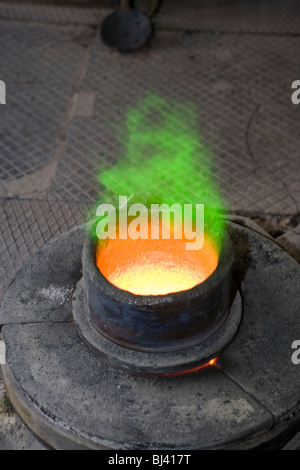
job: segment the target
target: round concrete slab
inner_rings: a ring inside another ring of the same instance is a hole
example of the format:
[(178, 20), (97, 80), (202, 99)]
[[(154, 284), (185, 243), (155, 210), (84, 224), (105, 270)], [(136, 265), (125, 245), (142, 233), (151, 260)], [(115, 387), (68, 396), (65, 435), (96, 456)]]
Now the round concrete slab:
[(215, 365), (202, 369), (195, 374), (173, 377), (151, 377), (113, 368), (83, 340), (73, 319), (71, 299), (80, 277), (83, 228), (79, 227), (63, 235), (37, 253), (22, 269), (8, 290), (0, 314), (0, 322), (6, 347), (6, 363), (1, 369), (8, 394), (16, 409), (29, 427), (51, 446), (57, 449), (193, 449), (220, 448), (252, 448), (261, 445), (279, 446), (284, 444), (281, 435), (285, 433), (285, 440), (291, 438), (300, 426), (299, 404), (300, 370), (291, 360), (291, 342), (300, 337), (298, 314), (299, 296), (299, 265), (272, 241), (253, 231), (235, 224), (230, 224), (230, 232), (235, 248), (234, 281), (239, 284), (244, 304), (244, 313), (241, 325), (231, 344), (220, 356)]

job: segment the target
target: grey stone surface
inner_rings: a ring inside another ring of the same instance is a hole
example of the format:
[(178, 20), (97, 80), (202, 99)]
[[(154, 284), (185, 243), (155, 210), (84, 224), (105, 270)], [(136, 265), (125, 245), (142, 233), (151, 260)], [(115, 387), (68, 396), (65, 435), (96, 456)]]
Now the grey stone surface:
[(300, 433), (299, 431), (295, 437), (282, 449), (284, 450), (300, 450)]
[(48, 244), (44, 245), (39, 252), (28, 261), (15, 277), (4, 297), (0, 312), (0, 324), (40, 322), (49, 321), (67, 321), (72, 319), (72, 297), (74, 288), (81, 277), (81, 256), (84, 228), (74, 228), (69, 235), (64, 235)]
[(0, 450), (46, 450), (48, 449), (29, 429), (15, 412), (15, 411), (7, 397), (2, 380), (0, 380)]
[[(155, 378), (129, 374), (109, 368), (100, 361), (79, 338), (74, 324), (43, 323), (27, 325), (8, 325), (3, 328), (4, 337), (8, 346), (7, 357), (8, 366), (3, 368), (5, 376), (12, 376), (15, 383), (14, 388), (18, 394), (18, 386), (26, 395), (35, 421), (46, 420), (55, 425), (58, 434), (63, 434), (65, 430), (77, 444), (93, 448), (103, 445), (112, 448), (144, 449), (149, 448), (175, 448), (180, 449), (195, 448), (228, 443), (238, 437), (240, 432), (245, 435), (269, 430), (272, 423), (272, 416), (267, 412), (222, 373), (214, 368), (201, 372), (197, 375), (171, 379)], [(67, 446), (66, 440), (56, 438), (56, 447)], [(40, 419), (35, 410), (36, 406), (43, 415)]]
[(299, 262), (300, 262), (300, 230), (298, 225), (294, 230), (287, 231), (287, 232), (277, 238), (277, 242), (287, 251)]
[[(252, 396), (256, 397), (258, 401), (271, 411), (276, 421), (283, 420), (299, 408), (300, 368), (292, 362), (292, 342), (300, 338), (299, 299), (300, 267), (298, 263), (275, 243), (263, 237), (259, 237), (247, 229), (241, 228), (238, 238), (234, 232), (232, 236), (234, 242), (236, 257), (236, 276), (241, 284), (241, 292), (244, 304), (244, 315), (239, 331), (234, 340), (220, 357), (219, 363), (222, 370), (239, 384)], [(241, 270), (242, 265), (245, 271)]]

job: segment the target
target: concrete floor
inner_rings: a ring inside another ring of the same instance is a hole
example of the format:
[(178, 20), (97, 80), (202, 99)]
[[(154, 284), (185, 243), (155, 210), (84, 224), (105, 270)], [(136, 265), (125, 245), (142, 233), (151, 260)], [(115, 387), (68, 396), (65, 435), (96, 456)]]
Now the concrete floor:
[[(126, 112), (142, 98), (147, 90), (171, 99), (191, 101), (197, 105), (201, 135), (212, 150), (214, 157), (213, 172), (218, 175), (221, 192), (227, 202), (229, 212), (249, 216), (281, 243), (296, 259), (300, 260), (300, 186), (299, 182), (300, 158), (299, 106), (292, 104), (292, 81), (299, 79), (300, 7), (297, 0), (257, 1), (165, 1), (153, 20), (157, 31), (150, 44), (136, 54), (122, 55), (105, 47), (99, 39), (100, 24), (110, 9), (109, 1), (36, 1), (0, 2), (0, 79), (6, 82), (7, 104), (0, 107), (0, 302), (10, 281), (28, 258), (47, 242), (59, 234), (84, 221), (88, 210), (100, 191), (95, 175), (105, 167), (114, 165), (120, 154), (115, 133), (124, 120)], [(0, 379), (0, 449), (40, 449), (44, 446), (33, 437), (11, 408)], [(136, 4), (143, 9), (148, 2), (141, 0)]]

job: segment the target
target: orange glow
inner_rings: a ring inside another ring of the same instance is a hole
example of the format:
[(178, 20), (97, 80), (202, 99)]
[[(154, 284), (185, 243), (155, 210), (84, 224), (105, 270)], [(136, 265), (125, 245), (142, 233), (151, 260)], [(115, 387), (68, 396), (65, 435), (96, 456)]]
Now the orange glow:
[(162, 377), (166, 377), (179, 376), (191, 374), (195, 373), (207, 367), (216, 365), (217, 357), (211, 360), (207, 363), (188, 370), (185, 370), (176, 372), (172, 372), (160, 374), (147, 374), (149, 375), (153, 375)]
[(218, 264), (218, 257), (212, 245), (206, 236), (202, 250), (185, 250), (186, 240), (183, 236), (182, 240), (172, 239), (167, 240), (157, 239), (111, 239), (105, 242), (99, 242), (96, 251), (96, 262), (97, 266), (106, 279), (119, 288), (137, 295), (162, 295), (187, 290), (205, 281), (215, 270)]

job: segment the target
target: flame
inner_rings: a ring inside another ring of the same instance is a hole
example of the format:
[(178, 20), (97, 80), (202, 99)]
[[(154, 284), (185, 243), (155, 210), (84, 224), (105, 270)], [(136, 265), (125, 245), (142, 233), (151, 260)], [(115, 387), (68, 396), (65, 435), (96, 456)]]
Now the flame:
[(172, 239), (168, 240), (156, 239), (141, 239), (133, 240), (111, 239), (105, 243), (99, 241), (96, 252), (96, 265), (105, 278), (118, 288), (139, 295), (161, 295), (188, 290), (205, 281), (215, 270), (218, 264), (218, 257), (212, 244), (206, 235), (202, 250), (189, 251), (185, 249), (186, 239)]
[(96, 205), (103, 202), (117, 205), (117, 198), (121, 195), (132, 196), (134, 202), (146, 204), (165, 203), (171, 206), (175, 204), (205, 204), (205, 227), (219, 254), (221, 249), (225, 230), (225, 220), (218, 216), (226, 211), (226, 204), (222, 197), (214, 168), (211, 150), (201, 137), (198, 128), (198, 112), (193, 102), (167, 100), (160, 96), (151, 92), (145, 94), (144, 98), (133, 107), (127, 110), (124, 124), (116, 135), (119, 141), (120, 154), (117, 163), (112, 167), (108, 165), (99, 169), (98, 179), (101, 184), (101, 196)]

